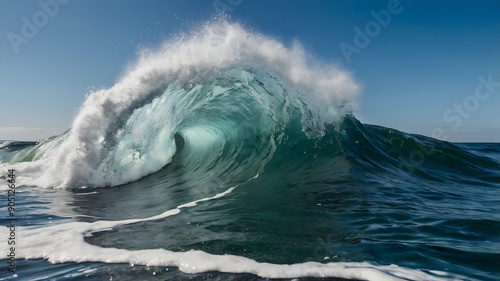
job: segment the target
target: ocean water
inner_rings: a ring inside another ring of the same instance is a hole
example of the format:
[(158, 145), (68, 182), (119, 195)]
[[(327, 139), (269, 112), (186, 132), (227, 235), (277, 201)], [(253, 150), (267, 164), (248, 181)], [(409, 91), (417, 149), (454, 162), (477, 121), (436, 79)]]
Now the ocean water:
[[(8, 217), (7, 177), (2, 180), (1, 224), (7, 226), (15, 219), (15, 275), (10, 272), (7, 254), (12, 252), (6, 238), (1, 244), (0, 278), (8, 280), (392, 280), (500, 280), (500, 143), (452, 143), (358, 122), (351, 106), (360, 90), (349, 74), (333, 67), (310, 63), (300, 45), (288, 47), (273, 39), (247, 30), (237, 24), (220, 22), (209, 24), (166, 43), (158, 49), (141, 51), (139, 58), (113, 87), (89, 93), (70, 129), (62, 135), (35, 142), (6, 141), (0, 144), (0, 168), (3, 176), (14, 168), (16, 185), (14, 217)], [(13, 236), (8, 227), (2, 227), (1, 237)]]

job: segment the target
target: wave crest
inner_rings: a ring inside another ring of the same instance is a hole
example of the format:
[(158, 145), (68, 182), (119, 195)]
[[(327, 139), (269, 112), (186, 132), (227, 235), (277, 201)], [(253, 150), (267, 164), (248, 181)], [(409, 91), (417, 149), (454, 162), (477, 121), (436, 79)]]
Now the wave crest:
[[(209, 23), (188, 35), (184, 35), (165, 43), (158, 50), (144, 49), (140, 51), (138, 61), (129, 67), (124, 76), (111, 88), (91, 92), (87, 97), (69, 132), (64, 137), (64, 142), (33, 158), (43, 160), (43, 164), (37, 163), (18, 165), (18, 169), (37, 173), (35, 184), (47, 187), (73, 188), (88, 186), (96, 187), (122, 184), (139, 179), (160, 169), (171, 161), (176, 149), (174, 137), (177, 133), (186, 139), (186, 143), (190, 148), (218, 141), (220, 153), (227, 153), (227, 148), (235, 153), (243, 150), (242, 146), (223, 144), (230, 141), (232, 135), (249, 137), (248, 132), (258, 135), (268, 135), (268, 139), (261, 143), (262, 147), (253, 147), (257, 154), (254, 160), (262, 160), (267, 157), (276, 137), (276, 126), (283, 126), (292, 114), (298, 114), (304, 131), (311, 137), (320, 136), (324, 124), (333, 122), (347, 110), (345, 105), (356, 98), (359, 88), (353, 81), (349, 74), (331, 66), (312, 66), (306, 59), (306, 52), (296, 43), (289, 49), (278, 41), (260, 34), (247, 31), (238, 24), (222, 21), (215, 23)], [(221, 162), (214, 158), (211, 164)]]

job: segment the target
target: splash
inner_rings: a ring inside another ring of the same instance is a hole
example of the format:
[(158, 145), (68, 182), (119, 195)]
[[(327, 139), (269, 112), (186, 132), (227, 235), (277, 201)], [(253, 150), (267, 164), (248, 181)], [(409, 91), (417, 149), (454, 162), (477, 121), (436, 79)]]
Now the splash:
[[(333, 122), (348, 110), (348, 104), (356, 98), (359, 88), (348, 74), (332, 66), (314, 66), (307, 61), (307, 53), (297, 43), (289, 48), (278, 41), (260, 34), (248, 31), (238, 24), (221, 21), (216, 23), (209, 23), (187, 35), (182, 35), (164, 44), (156, 50), (146, 49), (141, 50), (137, 62), (129, 67), (124, 76), (111, 88), (91, 92), (87, 97), (69, 132), (60, 138), (60, 142), (51, 141), (39, 145), (31, 163), (15, 164), (21, 175), (26, 175), (25, 182), (44, 187), (71, 188), (113, 186), (137, 180), (160, 169), (169, 163), (176, 152), (174, 135), (181, 134), (191, 147), (195, 146), (195, 138), (201, 138), (205, 141), (212, 140), (212, 144), (218, 143), (221, 150), (226, 138), (239, 134), (244, 126), (251, 128), (250, 123), (259, 122), (264, 128), (253, 128), (258, 133), (286, 123), (291, 111), (298, 111), (303, 124), (303, 129), (311, 137), (321, 137), (324, 124)], [(213, 118), (215, 114), (225, 118)], [(267, 122), (264, 116), (271, 116)]]

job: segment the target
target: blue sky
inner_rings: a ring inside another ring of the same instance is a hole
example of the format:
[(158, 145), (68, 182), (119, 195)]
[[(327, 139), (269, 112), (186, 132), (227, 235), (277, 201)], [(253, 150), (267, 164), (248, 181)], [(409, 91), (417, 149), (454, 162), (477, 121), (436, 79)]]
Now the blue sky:
[(358, 111), (354, 114), (364, 123), (369, 123), (453, 141), (471, 142), (476, 141), (500, 142), (500, 1), (425, 1), (421, 0), (347, 1), (296, 1), (214, 0), (202, 1), (50, 0), (30, 1), (0, 0), (0, 139), (34, 140), (61, 133), (68, 128), (89, 90), (112, 86), (128, 64), (134, 61), (138, 49), (144, 46), (156, 46), (179, 32), (187, 31), (214, 17), (223, 8), (233, 21), (241, 23), (247, 28), (277, 38), (288, 46), (297, 39), (316, 60), (334, 65), (351, 72), (362, 88)]

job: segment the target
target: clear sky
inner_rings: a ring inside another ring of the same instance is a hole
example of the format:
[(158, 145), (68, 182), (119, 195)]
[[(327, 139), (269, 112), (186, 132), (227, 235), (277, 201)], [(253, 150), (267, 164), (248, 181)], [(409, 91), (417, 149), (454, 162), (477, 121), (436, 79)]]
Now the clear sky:
[(77, 0), (41, 0), (33, 1), (1, 0), (0, 8), (0, 139), (34, 140), (61, 133), (68, 129), (87, 93), (93, 89), (112, 86), (127, 65), (135, 60), (138, 49), (144, 46), (156, 46), (179, 32), (187, 31), (214, 17), (218, 10), (225, 10), (232, 20), (261, 33), (274, 37), (290, 46), (297, 39), (316, 60), (336, 65), (342, 69), (350, 71), (362, 90), (356, 117), (364, 122), (453, 141), (500, 142), (500, 1), (430, 1), (418, 0), (344, 1), (185, 0), (181, 1)]

